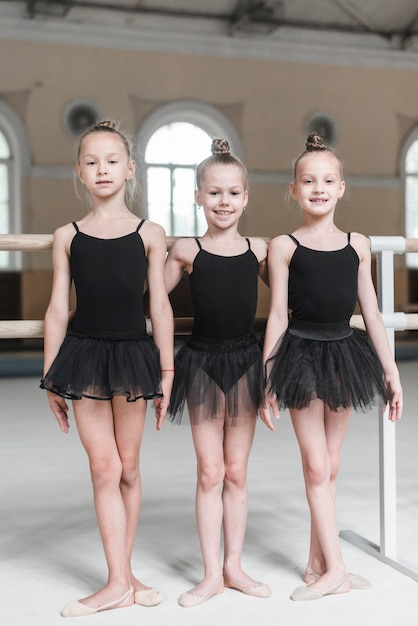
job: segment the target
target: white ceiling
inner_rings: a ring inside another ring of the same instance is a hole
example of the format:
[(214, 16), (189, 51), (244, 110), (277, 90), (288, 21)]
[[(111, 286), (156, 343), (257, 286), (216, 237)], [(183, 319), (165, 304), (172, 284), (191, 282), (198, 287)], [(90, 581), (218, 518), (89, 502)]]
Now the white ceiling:
[(418, 0), (89, 0), (28, 0), (24, 1), (0, 0), (0, 38), (44, 40), (85, 45), (118, 47), (245, 57), (324, 62), (359, 65), (392, 65), (418, 69)]

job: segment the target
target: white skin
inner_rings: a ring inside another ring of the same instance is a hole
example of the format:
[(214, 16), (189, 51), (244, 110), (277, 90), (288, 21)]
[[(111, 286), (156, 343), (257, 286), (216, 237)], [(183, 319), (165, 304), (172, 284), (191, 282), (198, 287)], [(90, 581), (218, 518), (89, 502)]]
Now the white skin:
[[(223, 589), (223, 573), (232, 583), (244, 588), (258, 583), (242, 570), (241, 559), (247, 516), (247, 486), (246, 479), (248, 459), (253, 440), (256, 421), (256, 408), (252, 415), (241, 420), (238, 414), (236, 426), (226, 425), (224, 412), (215, 419), (191, 427), (197, 462), (196, 517), (204, 567), (204, 579), (189, 592), (208, 597)], [(222, 165), (216, 164), (207, 169), (195, 193), (196, 202), (203, 207), (208, 228), (204, 236), (200, 238), (203, 248), (208, 252), (223, 256), (235, 256), (244, 253), (248, 248), (246, 241), (238, 232), (238, 222), (248, 201), (248, 193), (240, 166), (234, 164)], [(194, 239), (178, 239), (170, 250), (166, 263), (166, 284), (169, 292), (180, 282), (185, 269), (190, 275), (198, 249)], [(259, 275), (267, 281), (266, 272), (267, 243), (261, 239), (251, 238), (251, 247), (259, 262)], [(220, 542), (222, 524), (224, 531), (224, 547), (223, 570), (221, 565)], [(227, 311), (221, 310), (218, 315), (226, 315)]]
[[(310, 548), (307, 567), (321, 575), (318, 580), (305, 573), (305, 581), (314, 589), (324, 591), (343, 581), (346, 571), (339, 542), (335, 508), (336, 480), (339, 468), (340, 452), (349, 424), (351, 409), (341, 409), (335, 414), (320, 399), (316, 399), (304, 410), (289, 409), (300, 450), (308, 502), (311, 515), (311, 527)], [(312, 152), (302, 157), (297, 166), (295, 179), (290, 185), (290, 192), (293, 199), (298, 202), (303, 212), (303, 221), (293, 234), (307, 248), (325, 251), (341, 249), (347, 245), (347, 234), (338, 229), (334, 222), (335, 208), (345, 189), (339, 161), (331, 152)], [(398, 370), (392, 355), (386, 332), (378, 306), (371, 276), (371, 257), (369, 240), (361, 234), (351, 233), (351, 244), (359, 256), (358, 285), (358, 300), (368, 333), (383, 367), (386, 385), (393, 395), (389, 406), (388, 417), (393, 422), (401, 418), (402, 408), (402, 390)], [(275, 237), (270, 243), (268, 264), (271, 290), (271, 306), (266, 331), (264, 350), (265, 363), (288, 325), (288, 288), (289, 264), (295, 249), (295, 244), (287, 235)], [(276, 399), (267, 395), (265, 405), (261, 412), (262, 418), (270, 429), (275, 430), (271, 415), (278, 419), (279, 413)], [(348, 577), (339, 592), (349, 591), (350, 585)]]
[[(124, 397), (116, 397), (110, 401), (101, 401), (84, 398), (73, 402), (73, 408), (80, 439), (88, 455), (93, 486), (95, 510), (108, 568), (108, 583), (97, 592), (80, 601), (95, 609), (122, 596), (132, 584), (135, 591), (148, 588), (133, 576), (130, 562), (133, 549), (141, 502), (141, 482), (139, 468), (140, 447), (145, 423), (146, 401), (141, 399), (129, 404)], [(91, 198), (91, 210), (78, 224), (81, 232), (104, 239), (116, 238), (134, 232), (140, 220), (127, 207), (124, 199), (126, 182), (135, 174), (135, 163), (129, 157), (123, 142), (118, 135), (104, 131), (87, 135), (83, 141), (76, 170), (80, 180), (86, 186)], [(160, 365), (162, 370), (173, 370), (173, 316), (165, 285), (164, 270), (166, 243), (164, 231), (159, 225), (146, 221), (140, 230), (148, 259), (147, 279), (150, 295), (150, 313), (153, 329), (153, 338), (160, 351)], [(45, 317), (44, 373), (48, 371), (65, 336), (69, 320), (70, 270), (70, 245), (75, 233), (73, 225), (69, 224), (58, 229), (54, 234), (53, 253), (54, 274), (51, 298)], [(161, 429), (165, 416), (173, 380), (173, 371), (162, 372), (163, 398), (155, 400), (156, 428)], [(58, 395), (47, 392), (50, 406), (64, 434), (69, 431), (68, 408), (66, 401)], [(125, 605), (133, 604), (132, 595)]]

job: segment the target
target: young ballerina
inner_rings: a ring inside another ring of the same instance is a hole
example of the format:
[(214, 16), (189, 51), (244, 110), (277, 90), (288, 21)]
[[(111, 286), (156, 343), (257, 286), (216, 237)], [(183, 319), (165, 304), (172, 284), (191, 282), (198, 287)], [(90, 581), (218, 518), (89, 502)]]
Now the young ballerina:
[[(79, 144), (76, 172), (90, 199), (90, 210), (80, 221), (68, 224), (55, 232), (53, 243), (54, 278), (51, 297), (45, 318), (44, 376), (40, 384), (47, 392), (49, 404), (63, 432), (68, 432), (69, 426), (67, 399), (71, 400), (80, 439), (89, 459), (96, 514), (108, 568), (107, 584), (96, 593), (66, 605), (61, 614), (66, 617), (80, 616), (136, 604), (154, 606), (161, 601), (161, 593), (140, 583), (132, 574), (131, 561), (141, 501), (141, 485), (139, 469), (139, 453), (144, 428), (147, 399), (155, 399), (157, 431), (161, 428), (168, 405), (173, 379), (173, 316), (165, 285), (164, 270), (166, 243), (164, 230), (158, 225), (138, 218), (127, 207), (128, 186), (134, 183), (135, 168), (129, 139), (111, 122), (100, 122), (82, 135)], [(147, 335), (142, 301), (145, 279), (149, 287), (153, 340)], [(78, 305), (71, 321), (69, 314), (70, 284), (74, 280)]]
[[(306, 149), (295, 161), (293, 181), (290, 185), (290, 194), (303, 210), (302, 223), (292, 235), (280, 235), (270, 242), (268, 263), (271, 291), (271, 306), (265, 336), (264, 359), (267, 364), (267, 396), (261, 419), (274, 431), (270, 410), (279, 418), (279, 409), (288, 407), (300, 449), (308, 503), (311, 515), (310, 549), (304, 579), (307, 584), (297, 588), (291, 595), (292, 600), (316, 600), (328, 594), (348, 592), (352, 588), (367, 588), (372, 585), (360, 575), (347, 574), (340, 547), (335, 512), (336, 480), (339, 468), (340, 452), (347, 430), (352, 409), (369, 408), (377, 396), (389, 405), (389, 420), (401, 419), (402, 393), (398, 370), (392, 356), (385, 329), (378, 307), (370, 271), (371, 256), (369, 240), (361, 234), (341, 232), (334, 223), (335, 208), (345, 189), (341, 163), (333, 151), (326, 147), (318, 135), (309, 135), (306, 144)], [(358, 300), (368, 333), (350, 328), (349, 321)], [(292, 311), (289, 322), (288, 308)]]
[[(204, 566), (204, 578), (198, 585), (180, 596), (179, 604), (184, 607), (195, 606), (222, 592), (225, 586), (239, 590), (249, 595), (265, 598), (272, 594), (269, 586), (253, 579), (242, 570), (241, 561), (247, 514), (247, 493), (246, 476), (248, 459), (253, 440), (258, 408), (263, 402), (262, 354), (253, 333), (257, 301), (258, 275), (266, 280), (267, 243), (260, 239), (242, 237), (238, 231), (238, 223), (248, 200), (247, 172), (243, 163), (230, 154), (228, 142), (214, 139), (211, 155), (197, 167), (196, 203), (203, 206), (208, 229), (202, 238), (178, 239), (169, 252), (166, 264), (166, 280), (169, 293), (177, 285), (186, 269), (188, 274), (194, 314), (192, 337), (180, 350), (176, 358), (176, 370), (169, 412), (173, 419), (180, 421), (186, 399), (197, 461), (196, 518)], [(221, 569), (220, 542), (222, 525), (224, 532), (224, 557)]]

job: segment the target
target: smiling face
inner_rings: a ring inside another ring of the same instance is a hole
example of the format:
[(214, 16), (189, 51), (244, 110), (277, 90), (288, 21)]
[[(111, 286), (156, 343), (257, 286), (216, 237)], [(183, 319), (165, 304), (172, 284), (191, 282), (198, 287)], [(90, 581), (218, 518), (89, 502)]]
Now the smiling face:
[(79, 154), (79, 161), (76, 167), (77, 174), (92, 196), (101, 197), (107, 197), (117, 193), (124, 189), (127, 180), (133, 177), (135, 170), (135, 162), (130, 160), (122, 138), (116, 133), (103, 131), (89, 134), (82, 141)]
[(247, 203), (248, 195), (242, 170), (239, 165), (233, 164), (213, 164), (205, 172), (199, 183), (199, 187), (195, 193), (196, 204), (203, 206), (208, 226), (213, 225), (219, 228), (225, 228), (233, 225), (237, 223)]
[(345, 188), (345, 183), (341, 177), (341, 166), (339, 161), (332, 152), (322, 151), (313, 151), (315, 152), (306, 153), (298, 162), (295, 174), (295, 179), (290, 185), (290, 192), (293, 199), (297, 201), (305, 213), (320, 215), (327, 214), (334, 210), (339, 198), (343, 196)]

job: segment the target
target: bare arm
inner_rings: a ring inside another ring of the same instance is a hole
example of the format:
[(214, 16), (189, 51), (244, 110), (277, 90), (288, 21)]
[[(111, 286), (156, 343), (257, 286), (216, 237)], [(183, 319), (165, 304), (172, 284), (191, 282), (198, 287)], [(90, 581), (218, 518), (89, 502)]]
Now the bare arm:
[[(69, 299), (71, 279), (68, 249), (72, 234), (69, 226), (64, 226), (54, 233), (52, 258), (54, 271), (51, 298), (45, 315), (44, 332), (44, 375), (47, 373), (58, 352), (66, 333), (69, 320)], [(65, 399), (53, 393), (47, 391), (48, 400), (51, 410), (56, 418), (60, 427), (63, 432), (68, 432), (69, 428), (68, 415), (68, 407)]]
[(250, 238), (251, 248), (258, 260), (259, 264), (259, 275), (263, 282), (269, 287), (268, 263), (267, 262), (268, 246), (267, 242), (263, 239), (259, 238)]
[[(270, 310), (267, 323), (263, 354), (263, 361), (265, 366), (279, 339), (288, 327), (288, 278), (289, 272), (288, 267), (290, 258), (294, 248), (290, 239), (284, 236), (280, 236), (275, 238), (270, 242), (268, 254), (268, 271), (270, 279), (271, 297), (271, 301)], [(271, 409), (275, 417), (279, 419), (279, 412), (277, 403), (271, 395), (266, 393), (264, 406), (260, 413), (261, 418), (270, 430), (274, 430), (274, 426), (271, 419), (270, 410)]]
[(389, 408), (389, 420), (394, 421), (401, 419), (402, 409), (402, 389), (399, 374), (389, 343), (385, 326), (379, 309), (371, 275), (371, 263), (370, 244), (368, 239), (362, 235), (352, 233), (352, 244), (358, 253), (360, 260), (358, 275), (358, 298), (367, 331), (382, 365), (385, 375), (385, 383), (392, 394), (392, 398)]
[(166, 254), (166, 237), (162, 227), (151, 222), (146, 222), (143, 237), (147, 252), (148, 264), (147, 283), (148, 281), (150, 317), (152, 324), (153, 339), (160, 352), (160, 364), (162, 375), (162, 385), (163, 397), (155, 400), (154, 404), (156, 408), (157, 430), (160, 430), (165, 418), (170, 398), (174, 374), (174, 325), (173, 314), (165, 283), (164, 269)]

